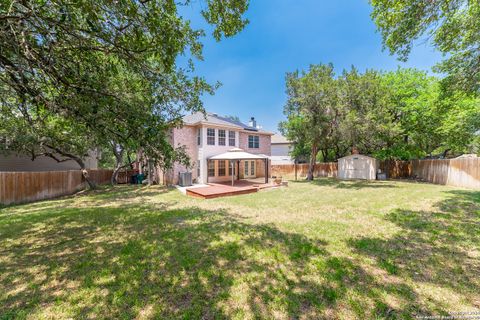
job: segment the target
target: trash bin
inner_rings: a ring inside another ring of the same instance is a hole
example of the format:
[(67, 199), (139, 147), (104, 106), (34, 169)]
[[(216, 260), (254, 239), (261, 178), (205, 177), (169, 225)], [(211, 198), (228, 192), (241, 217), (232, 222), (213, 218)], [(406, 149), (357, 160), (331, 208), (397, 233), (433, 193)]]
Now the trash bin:
[(387, 176), (386, 173), (377, 173), (377, 180), (387, 180)]
[(137, 184), (142, 184), (143, 180), (145, 179), (145, 175), (143, 174), (139, 174), (135, 175), (137, 176)]
[(138, 174), (134, 174), (131, 176), (130, 183), (133, 184), (137, 184), (137, 178)]

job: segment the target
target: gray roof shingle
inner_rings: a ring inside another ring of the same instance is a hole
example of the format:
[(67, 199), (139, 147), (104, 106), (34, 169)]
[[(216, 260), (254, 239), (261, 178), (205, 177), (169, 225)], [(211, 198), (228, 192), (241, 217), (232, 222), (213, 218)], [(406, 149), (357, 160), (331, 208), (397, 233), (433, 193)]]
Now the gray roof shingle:
[(271, 143), (274, 144), (290, 144), (291, 142), (285, 137), (280, 134), (274, 134), (271, 139)]
[(260, 131), (257, 128), (251, 127), (241, 122), (233, 120), (229, 118), (220, 116), (218, 114), (207, 112), (205, 115), (201, 112), (196, 112), (189, 115), (183, 116), (183, 120), (185, 124), (193, 125), (200, 122), (205, 122), (218, 125), (222, 125), (238, 127), (240, 129), (255, 131)]

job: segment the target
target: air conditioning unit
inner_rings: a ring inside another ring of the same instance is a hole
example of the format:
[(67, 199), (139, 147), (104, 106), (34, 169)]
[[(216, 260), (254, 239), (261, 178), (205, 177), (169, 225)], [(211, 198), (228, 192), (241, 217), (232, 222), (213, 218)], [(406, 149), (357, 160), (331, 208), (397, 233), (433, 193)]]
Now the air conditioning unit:
[(179, 180), (178, 184), (183, 187), (190, 186), (192, 185), (192, 173), (190, 172), (180, 172), (178, 181)]

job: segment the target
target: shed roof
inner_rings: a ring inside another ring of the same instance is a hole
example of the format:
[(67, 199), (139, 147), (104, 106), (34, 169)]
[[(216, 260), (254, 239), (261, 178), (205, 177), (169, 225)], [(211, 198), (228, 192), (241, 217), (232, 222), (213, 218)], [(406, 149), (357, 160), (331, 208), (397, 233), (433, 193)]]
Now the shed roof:
[(343, 159), (351, 158), (355, 157), (359, 157), (372, 159), (376, 160), (376, 158), (365, 155), (359, 154), (352, 154), (338, 159), (338, 160)]

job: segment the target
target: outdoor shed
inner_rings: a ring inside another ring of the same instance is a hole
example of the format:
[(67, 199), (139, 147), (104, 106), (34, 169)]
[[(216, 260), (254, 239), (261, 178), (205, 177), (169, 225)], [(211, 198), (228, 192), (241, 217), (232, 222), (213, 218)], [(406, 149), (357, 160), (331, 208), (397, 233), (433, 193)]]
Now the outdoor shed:
[(378, 167), (378, 161), (374, 158), (367, 156), (358, 154), (354, 154), (338, 159), (338, 179), (358, 179), (375, 180)]

